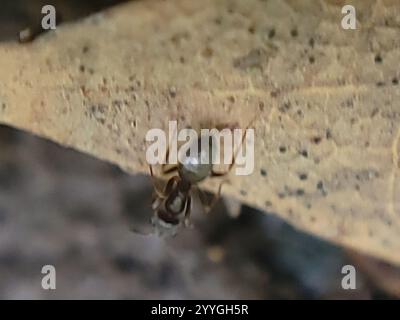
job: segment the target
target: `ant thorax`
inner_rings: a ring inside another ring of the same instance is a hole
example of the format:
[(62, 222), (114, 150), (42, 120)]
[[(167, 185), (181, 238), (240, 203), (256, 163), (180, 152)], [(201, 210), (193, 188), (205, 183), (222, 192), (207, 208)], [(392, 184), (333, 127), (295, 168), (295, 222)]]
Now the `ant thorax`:
[(192, 147), (196, 144), (197, 146), (197, 152), (188, 152), (194, 148), (189, 148), (185, 154), (185, 155), (180, 158), (179, 169), (182, 178), (193, 184), (201, 181), (208, 177), (211, 173), (213, 165), (213, 158), (215, 158), (216, 151), (217, 149), (216, 145), (215, 140), (212, 136), (201, 136), (198, 140), (193, 142)]

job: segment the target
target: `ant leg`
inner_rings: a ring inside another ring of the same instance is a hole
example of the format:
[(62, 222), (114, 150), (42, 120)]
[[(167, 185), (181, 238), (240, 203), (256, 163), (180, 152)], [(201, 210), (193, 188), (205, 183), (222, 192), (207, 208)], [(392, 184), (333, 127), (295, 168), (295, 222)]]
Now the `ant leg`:
[(192, 197), (188, 196), (185, 206), (185, 212), (184, 216), (185, 218), (184, 222), (186, 227), (189, 226), (189, 219), (191, 211), (191, 198)]
[(174, 185), (179, 179), (179, 177), (177, 176), (173, 176), (167, 183), (167, 184), (162, 192), (161, 192), (158, 190), (156, 190), (156, 196), (153, 200), (152, 203), (152, 207), (155, 212), (164, 202), (163, 200), (167, 199), (170, 194), (172, 191)]
[(241, 141), (237, 149), (232, 155), (231, 163), (230, 164), (227, 171), (223, 172), (218, 172), (214, 171), (214, 167), (211, 172), (211, 177), (219, 177), (227, 175), (232, 169), (235, 163), (237, 154), (238, 154), (241, 149), (242, 145), (247, 133), (247, 128), (246, 128), (241, 140)]
[(160, 189), (159, 185), (154, 176), (153, 171), (152, 165), (149, 165), (150, 176), (151, 176), (152, 181), (155, 193), (156, 193), (159, 198), (164, 198), (164, 194), (162, 190)]
[(164, 198), (168, 197), (172, 190), (175, 183), (177, 183), (180, 178), (178, 177), (180, 176), (175, 176), (168, 180), (167, 184), (163, 192)]
[[(226, 184), (226, 181), (224, 181), (220, 183), (217, 194), (213, 195), (213, 197), (211, 201), (206, 200), (207, 196), (204, 193), (200, 188), (197, 188), (200, 200), (202, 203), (205, 214), (208, 214), (219, 200), (221, 196), (222, 187), (225, 182)], [(207, 203), (205, 205), (205, 202), (209, 202)]]
[(178, 166), (175, 165), (167, 169), (165, 168), (166, 166), (166, 164), (163, 164), (162, 167), (162, 173), (165, 174), (169, 174), (178, 170)]
[(169, 154), (169, 144), (164, 158), (164, 162), (161, 166), (162, 172), (163, 174), (167, 174), (169, 170), (165, 168), (168, 164)]
[(236, 159), (237, 156), (242, 147), (244, 141), (247, 135), (247, 131), (253, 122), (254, 122), (255, 118), (250, 121), (250, 122), (246, 127), (243, 135), (242, 136), (240, 143), (235, 152), (233, 152), (231, 162), (229, 166), (227, 171), (223, 172), (217, 172), (212, 169), (210, 177), (219, 177), (227, 175), (232, 169), (235, 163)]
[(204, 213), (208, 213), (206, 211), (206, 207), (208, 207), (208, 204), (209, 200), (206, 194), (198, 187), (196, 187), (197, 192), (201, 203), (204, 211)]
[(168, 180), (168, 181), (163, 191), (159, 189), (161, 188), (157, 187), (157, 181), (155, 180), (153, 172), (152, 167), (153, 166), (149, 165), (150, 170), (150, 174), (152, 179), (155, 192), (158, 197), (159, 198), (163, 199), (167, 197), (170, 193), (173, 187), (173, 184), (176, 183), (179, 178), (178, 176), (175, 176)]
[(230, 166), (226, 172), (217, 172), (213, 170), (212, 171), (210, 177), (219, 177), (227, 175), (230, 171), (232, 167), (230, 164)]
[[(161, 170), (163, 174), (168, 174), (173, 172), (177, 170), (178, 168), (178, 166), (177, 165), (173, 165), (173, 166), (169, 168), (165, 168), (170, 164), (168, 164), (170, 148), (170, 140), (168, 140), (168, 144), (166, 152), (164, 156), (164, 160), (162, 164), (161, 165)], [(152, 177), (153, 177), (152, 168), (150, 165), (150, 172)]]
[(167, 149), (165, 155), (163, 164), (161, 165), (162, 173), (164, 174), (168, 174), (173, 172), (177, 170), (178, 168), (178, 167), (175, 163), (172, 167), (168, 168), (166, 167), (171, 164), (168, 163), (169, 159), (170, 147), (170, 140), (168, 140), (168, 144)]

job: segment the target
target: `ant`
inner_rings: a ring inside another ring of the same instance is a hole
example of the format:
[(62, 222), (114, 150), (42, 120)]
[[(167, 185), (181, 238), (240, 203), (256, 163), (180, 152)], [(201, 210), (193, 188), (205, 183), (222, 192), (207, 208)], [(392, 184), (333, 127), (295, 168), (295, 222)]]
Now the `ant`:
[[(226, 181), (220, 183), (217, 194), (206, 204), (205, 195), (198, 186), (199, 183), (209, 177), (219, 177), (226, 176), (231, 170), (235, 163), (235, 158), (240, 150), (246, 135), (249, 124), (243, 134), (241, 140), (240, 144), (235, 152), (232, 152), (232, 158), (228, 168), (225, 172), (221, 172), (215, 171), (212, 162), (212, 152), (216, 147), (215, 141), (213, 136), (208, 136), (209, 147), (208, 150), (201, 149), (201, 145), (202, 136), (192, 143), (198, 143), (198, 151), (196, 155), (188, 155), (177, 164), (167, 169), (166, 164), (162, 164), (162, 174), (166, 175), (173, 173), (177, 173), (169, 179), (162, 191), (157, 187), (154, 178), (153, 169), (149, 164), (150, 174), (153, 180), (154, 190), (152, 208), (154, 212), (152, 219), (152, 223), (155, 228), (158, 235), (176, 235), (177, 230), (181, 225), (188, 226), (192, 203), (192, 194), (193, 190), (197, 190), (200, 200), (203, 205), (204, 210), (207, 214), (220, 198), (222, 186)], [(165, 158), (167, 161), (169, 154), (169, 147), (166, 152)]]

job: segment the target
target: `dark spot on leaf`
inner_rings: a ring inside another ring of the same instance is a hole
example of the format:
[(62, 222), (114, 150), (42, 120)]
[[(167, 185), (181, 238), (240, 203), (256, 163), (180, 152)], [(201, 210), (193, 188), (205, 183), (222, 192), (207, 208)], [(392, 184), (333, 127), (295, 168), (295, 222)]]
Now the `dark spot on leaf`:
[(281, 153), (285, 153), (287, 149), (286, 148), (285, 146), (280, 146), (279, 149), (280, 154)]
[(332, 137), (331, 130), (330, 129), (326, 129), (326, 133), (325, 136), (326, 134), (326, 139), (331, 139)]
[(211, 58), (213, 55), (213, 50), (212, 48), (207, 46), (207, 48), (206, 46), (202, 52), (202, 56), (206, 58)]
[(123, 103), (121, 100), (113, 100), (112, 102), (112, 106), (118, 108), (120, 110), (121, 110)]
[(308, 157), (308, 151), (306, 150), (301, 150), (300, 152), (300, 156), (301, 155), (306, 158)]
[(265, 177), (266, 175), (267, 177), (267, 173), (265, 169), (261, 169), (260, 172), (261, 175)]
[(314, 137), (311, 139), (312, 143), (317, 144), (319, 144), (321, 141), (322, 140), (321, 137), (320, 137), (316, 136), (318, 137)]
[(375, 63), (382, 63), (383, 59), (382, 58), (379, 54), (377, 54), (374, 59)]
[(321, 193), (324, 197), (325, 195), (326, 197), (327, 193), (325, 189), (322, 181), (319, 181), (317, 184), (317, 188)]
[(265, 59), (265, 51), (261, 48), (257, 48), (251, 50), (244, 56), (234, 59), (233, 64), (235, 68), (243, 69), (254, 68), (256, 67), (261, 68), (263, 60)]
[(386, 84), (382, 81), (379, 81), (376, 83), (377, 87), (382, 87)]
[(279, 109), (279, 111), (283, 112), (283, 113), (290, 110), (291, 106), (290, 102), (285, 102)]
[(172, 88), (169, 89), (169, 94), (171, 98), (175, 98), (176, 96), (176, 89), (172, 87)]
[(372, 111), (370, 117), (371, 115), (371, 119), (372, 118), (376, 116), (377, 113), (378, 115), (379, 109), (378, 108), (374, 108)]
[(272, 98), (276, 98), (279, 94), (279, 90), (273, 90), (275, 91), (271, 91), (270, 95)]
[(299, 175), (299, 179), (302, 180), (307, 180), (308, 176), (306, 173), (300, 173)]
[(276, 33), (275, 29), (272, 28), (269, 32), (268, 35), (269, 39), (270, 39), (274, 38)]
[(89, 116), (94, 118), (94, 119), (102, 124), (104, 124), (106, 119), (106, 115), (105, 114), (107, 110), (107, 106), (105, 105), (100, 104), (98, 105), (94, 105), (90, 106), (89, 111)]

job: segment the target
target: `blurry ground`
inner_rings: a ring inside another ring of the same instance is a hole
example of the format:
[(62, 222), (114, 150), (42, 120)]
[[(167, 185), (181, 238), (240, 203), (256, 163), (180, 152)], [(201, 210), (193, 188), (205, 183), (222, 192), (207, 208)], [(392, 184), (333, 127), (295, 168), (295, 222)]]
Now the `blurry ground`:
[[(343, 250), (297, 231), (271, 214), (265, 214), (245, 207), (238, 219), (229, 218), (222, 204), (207, 217), (198, 210), (193, 211), (194, 228), (185, 230), (173, 239), (164, 240), (151, 235), (137, 235), (129, 229), (145, 229), (147, 219), (151, 216), (150, 199), (152, 188), (148, 177), (127, 175), (114, 166), (7, 127), (0, 127), (0, 298), (38, 298), (140, 298), (144, 299), (203, 298), (211, 299), (248, 298), (393, 298), (400, 286), (399, 271), (390, 266), (354, 253), (347, 255)], [(0, 15), (0, 40), (16, 40), (19, 31), (40, 21), (38, 13), (45, 1), (3, 0)], [(46, 5), (55, 3), (63, 21), (72, 20), (120, 1), (104, 0), (90, 1), (46, 1)], [(55, 265), (57, 272), (57, 291), (45, 291), (41, 289), (41, 267), (47, 264)], [(357, 271), (357, 290), (341, 290), (341, 267), (346, 264), (355, 264)]]
[[(295, 230), (277, 218), (245, 207), (238, 219), (229, 218), (222, 205), (208, 216), (195, 209), (193, 213), (194, 228), (184, 230), (172, 239), (164, 240), (152, 235), (140, 235), (130, 232), (132, 228), (146, 230), (144, 223), (151, 214), (150, 207), (151, 185), (148, 177), (127, 175), (114, 166), (7, 127), (0, 128), (0, 298), (144, 298), (190, 298), (256, 298), (380, 298), (391, 297), (367, 281), (365, 276), (357, 269), (357, 290), (341, 290), (342, 266), (351, 262), (340, 249)], [(57, 289), (52, 291), (41, 290), (41, 267), (47, 264), (55, 265), (57, 272)]]

